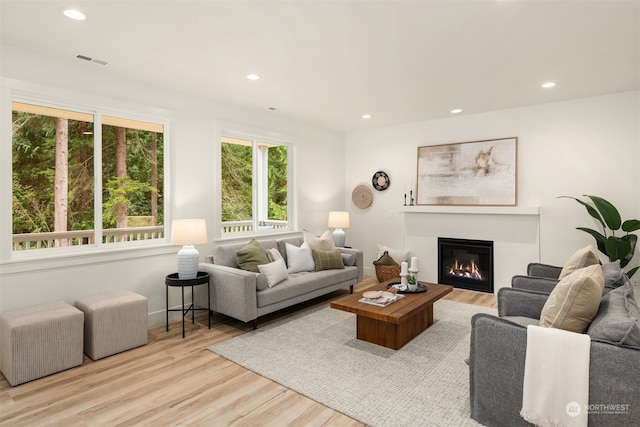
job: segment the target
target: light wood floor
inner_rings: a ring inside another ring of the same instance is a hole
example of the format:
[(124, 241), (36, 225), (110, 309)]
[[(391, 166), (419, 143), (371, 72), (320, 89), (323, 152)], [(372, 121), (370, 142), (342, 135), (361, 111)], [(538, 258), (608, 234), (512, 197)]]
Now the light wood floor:
[[(182, 340), (180, 320), (170, 323), (170, 331), (166, 333), (164, 324), (150, 327), (148, 345), (94, 362), (86, 356), (82, 366), (14, 387), (10, 386), (4, 377), (0, 375), (0, 426), (131, 426), (135, 425), (178, 426), (363, 426), (359, 422), (239, 366), (207, 350), (209, 345), (246, 333), (253, 328), (249, 325), (221, 315), (214, 314), (211, 331), (207, 327), (205, 313), (194, 324), (186, 323), (186, 338)], [(498, 306), (494, 295), (456, 289), (444, 298), (465, 303), (494, 307)], [(346, 295), (348, 289), (259, 319), (262, 326), (292, 313)], [(378, 282), (374, 277), (368, 277), (354, 288), (360, 291)]]

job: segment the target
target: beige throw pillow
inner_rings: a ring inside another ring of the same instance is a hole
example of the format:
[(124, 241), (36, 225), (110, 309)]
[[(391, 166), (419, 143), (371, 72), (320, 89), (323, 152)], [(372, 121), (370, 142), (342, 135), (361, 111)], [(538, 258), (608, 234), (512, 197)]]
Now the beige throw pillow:
[(591, 245), (589, 245), (575, 252), (564, 265), (560, 274), (559, 279), (562, 279), (577, 270), (585, 267), (600, 263), (597, 255), (593, 249)]
[(267, 277), (267, 283), (269, 288), (270, 288), (283, 281), (288, 279), (288, 275), (287, 268), (285, 264), (284, 259), (282, 257), (272, 262), (264, 265), (258, 265), (259, 271)]
[(585, 332), (598, 311), (604, 287), (604, 277), (601, 265), (597, 264), (574, 271), (564, 278), (557, 284), (549, 296), (542, 310), (540, 320), (540, 326), (551, 327), (581, 333)]
[(331, 251), (336, 249), (334, 242), (333, 237), (330, 230), (325, 231), (320, 237), (318, 237), (312, 233), (308, 232), (307, 230), (303, 230), (304, 240), (307, 244), (311, 250), (327, 251)]
[(377, 245), (378, 250), (377, 257), (378, 259), (382, 257), (384, 252), (388, 252), (388, 254), (399, 266), (401, 262), (408, 261), (410, 256), (410, 251), (407, 251), (398, 249), (394, 249), (382, 244)]

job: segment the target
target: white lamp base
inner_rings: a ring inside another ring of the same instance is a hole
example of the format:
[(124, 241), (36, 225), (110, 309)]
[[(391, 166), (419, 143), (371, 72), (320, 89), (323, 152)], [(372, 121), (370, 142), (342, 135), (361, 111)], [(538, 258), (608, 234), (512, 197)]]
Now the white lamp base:
[(340, 228), (336, 228), (332, 234), (335, 246), (338, 247), (344, 247), (345, 245), (345, 237), (346, 235), (344, 231)]
[(185, 245), (177, 252), (177, 260), (178, 276), (180, 280), (194, 279), (197, 277), (199, 258), (199, 251), (192, 245)]

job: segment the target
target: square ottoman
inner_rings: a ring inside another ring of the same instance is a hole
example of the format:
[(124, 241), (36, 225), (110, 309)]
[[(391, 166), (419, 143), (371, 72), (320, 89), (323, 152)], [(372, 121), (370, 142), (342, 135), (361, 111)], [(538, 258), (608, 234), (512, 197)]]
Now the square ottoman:
[(137, 347), (147, 344), (148, 312), (148, 303), (146, 297), (130, 291), (122, 290), (82, 298), (76, 301), (75, 306), (84, 313), (84, 351), (93, 361)]
[(14, 386), (83, 364), (83, 313), (67, 303), (58, 302), (3, 313), (0, 317), (1, 356), (0, 369), (10, 384)]

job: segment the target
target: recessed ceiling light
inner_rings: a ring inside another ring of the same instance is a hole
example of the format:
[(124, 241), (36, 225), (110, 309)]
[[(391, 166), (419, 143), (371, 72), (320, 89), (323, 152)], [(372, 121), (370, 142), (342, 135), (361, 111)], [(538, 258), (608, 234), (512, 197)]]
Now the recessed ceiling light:
[(63, 14), (67, 17), (74, 20), (82, 21), (86, 19), (86, 16), (81, 12), (77, 10), (73, 9), (65, 9), (64, 11), (63, 9)]
[(454, 109), (452, 110), (451, 111), (452, 114), (457, 114), (462, 112), (462, 109)]
[(260, 78), (260, 76), (256, 74), (248, 74), (246, 77), (247, 79), (252, 80), (259, 80)]
[(363, 114), (362, 117), (364, 119), (370, 119), (372, 116), (369, 114)]
[(543, 86), (541, 87), (546, 88), (550, 88), (556, 86), (556, 83), (554, 82), (547, 82), (541, 85)]

